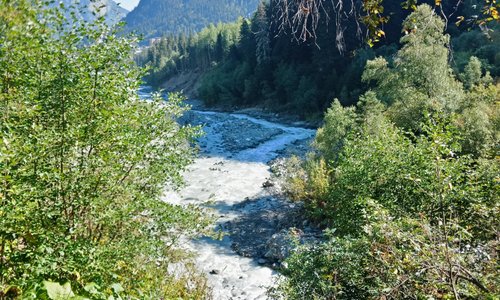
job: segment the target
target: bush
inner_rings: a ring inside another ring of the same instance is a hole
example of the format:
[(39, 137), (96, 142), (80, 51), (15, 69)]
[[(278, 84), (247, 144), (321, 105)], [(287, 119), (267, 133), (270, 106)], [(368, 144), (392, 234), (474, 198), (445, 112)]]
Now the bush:
[[(6, 294), (21, 294), (23, 298), (40, 298), (50, 288), (66, 290), (70, 287), (75, 294), (98, 299), (112, 297), (149, 298), (158, 299), (171, 296), (198, 297), (204, 290), (202, 277), (189, 273), (176, 277), (165, 268), (172, 263), (185, 261), (174, 246), (180, 235), (194, 236), (208, 225), (208, 220), (199, 208), (174, 206), (159, 200), (165, 185), (177, 186), (182, 182), (181, 171), (192, 161), (193, 153), (188, 142), (198, 135), (199, 129), (179, 126), (175, 120), (186, 110), (180, 95), (171, 94), (167, 103), (157, 97), (151, 102), (141, 101), (136, 94), (143, 72), (136, 67), (131, 58), (135, 41), (118, 37), (100, 21), (94, 24), (81, 23), (77, 20), (64, 20), (59, 12), (45, 9), (38, 1), (0, 1), (0, 68), (3, 74), (0, 79), (0, 220), (0, 298), (4, 299)], [(145, 274), (156, 274), (163, 279), (149, 277)], [(61, 283), (47, 284), (43, 281)]]
[(270, 291), (271, 296), (276, 299), (456, 299), (460, 298), (473, 299), (494, 299), (498, 292), (499, 277), (495, 270), (497, 262), (495, 251), (498, 241), (477, 245), (468, 244), (469, 233), (452, 220), (437, 227), (424, 218), (404, 218), (396, 220), (385, 210), (370, 199), (368, 203), (371, 222), (363, 228), (363, 234), (358, 237), (347, 236), (339, 237), (331, 232), (327, 242), (299, 247), (287, 261), (287, 266), (284, 270), (279, 287)]
[(344, 144), (347, 136), (355, 128), (355, 117), (354, 108), (343, 108), (339, 101), (335, 99), (325, 115), (324, 122), (324, 126), (318, 129), (315, 141), (314, 142), (314, 146), (330, 165), (335, 163), (338, 157), (338, 155)]
[(415, 28), (401, 40), (406, 43), (396, 56), (393, 67), (383, 58), (368, 62), (363, 78), (376, 81), (375, 90), (368, 92), (361, 98), (357, 109), (343, 108), (336, 101), (325, 117), (325, 124), (318, 132), (315, 142), (316, 151), (303, 162), (299, 174), (290, 180), (304, 202), (310, 217), (327, 228), (326, 240), (315, 244), (302, 246), (289, 258), (280, 283), (270, 294), (276, 298), (298, 299), (498, 299), (500, 278), (497, 271), (499, 214), (498, 187), (499, 163), (497, 157), (498, 111), (496, 103), (498, 87), (483, 81), (479, 62), (473, 58), (463, 77), (467, 84), (468, 92), (451, 75), (447, 62), (446, 37), (441, 34), (443, 23), (427, 5), (422, 5), (406, 19), (404, 28)]

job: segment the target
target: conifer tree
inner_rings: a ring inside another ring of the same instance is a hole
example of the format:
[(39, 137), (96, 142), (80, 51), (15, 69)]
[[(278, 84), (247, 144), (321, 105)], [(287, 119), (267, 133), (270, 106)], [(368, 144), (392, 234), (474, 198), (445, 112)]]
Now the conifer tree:
[(254, 16), (253, 20), (252, 25), (254, 25), (256, 30), (255, 34), (256, 46), (256, 58), (258, 64), (264, 64), (268, 62), (270, 58), (271, 49), (270, 32), (270, 25), (268, 20), (267, 11), (267, 7), (265, 2), (261, 2)]

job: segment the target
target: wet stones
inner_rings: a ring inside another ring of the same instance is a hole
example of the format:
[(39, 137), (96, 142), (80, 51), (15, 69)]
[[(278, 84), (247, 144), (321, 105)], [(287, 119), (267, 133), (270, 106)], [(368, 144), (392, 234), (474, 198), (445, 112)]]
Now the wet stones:
[[(245, 119), (230, 119), (231, 126), (227, 126), (223, 123), (217, 128), (219, 133), (221, 133), (223, 145), (226, 150), (230, 152), (239, 152), (243, 150), (256, 147), (262, 143), (267, 141), (278, 135), (282, 134), (285, 132), (278, 128), (267, 128)], [(238, 130), (234, 130), (234, 128), (238, 128)]]
[(262, 184), (263, 189), (264, 188), (268, 188), (274, 186), (274, 183), (268, 179)]
[(283, 260), (287, 258), (292, 249), (299, 243), (303, 242), (305, 238), (315, 236), (319, 230), (308, 227), (309, 223), (305, 221), (303, 208), (302, 204), (272, 197), (265, 197), (257, 199), (247, 199), (232, 208), (242, 213), (239, 217), (229, 222), (225, 223), (227, 230), (232, 241), (231, 249), (241, 256), (254, 258), (259, 265), (266, 265), (274, 267), (280, 267)]

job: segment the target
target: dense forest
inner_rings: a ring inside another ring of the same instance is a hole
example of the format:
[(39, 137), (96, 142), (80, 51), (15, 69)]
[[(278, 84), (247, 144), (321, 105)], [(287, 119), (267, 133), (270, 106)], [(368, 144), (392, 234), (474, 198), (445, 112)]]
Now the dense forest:
[[(249, 19), (232, 24), (213, 26), (204, 29), (199, 35), (190, 35), (168, 36), (142, 53), (138, 59), (142, 64), (150, 64), (152, 70), (145, 80), (150, 84), (157, 86), (176, 74), (192, 70), (206, 72), (198, 94), (209, 105), (262, 105), (270, 109), (298, 114), (303, 118), (318, 118), (325, 110), (333, 98), (338, 98), (343, 105), (352, 105), (367, 88), (361, 81), (361, 75), (367, 60), (380, 56), (386, 57), (390, 61), (400, 46), (398, 38), (402, 29), (402, 21), (410, 11), (402, 8), (400, 3), (388, 2), (385, 8), (392, 22), (384, 28), (386, 37), (373, 47), (369, 47), (356, 36), (357, 26), (355, 19), (343, 25), (345, 48), (341, 52), (336, 45), (336, 23), (324, 17), (316, 30), (316, 37), (303, 42), (297, 41), (292, 33), (281, 28), (280, 23), (276, 21), (277, 5), (261, 3), (256, 13)], [(456, 74), (462, 72), (470, 57), (474, 56), (481, 60), (482, 66), (494, 76), (498, 76), (500, 71), (500, 60), (497, 53), (500, 48), (500, 36), (497, 31), (484, 31), (464, 21), (459, 27), (453, 22), (448, 22), (446, 31), (452, 36), (450, 46), (452, 50), (451, 65)], [(480, 2), (467, 1), (456, 14), (467, 16), (480, 14)], [(449, 12), (453, 9), (451, 5), (442, 9)]]
[(223, 22), (230, 22), (235, 20), (241, 16), (248, 16), (257, 8), (258, 0), (192, 0), (188, 1), (178, 0), (142, 0), (136, 8), (128, 14), (124, 20), (126, 23), (125, 32), (133, 32), (144, 35), (146, 38), (159, 37), (166, 34), (175, 34), (182, 33), (187, 34), (197, 32), (206, 26), (212, 23)]

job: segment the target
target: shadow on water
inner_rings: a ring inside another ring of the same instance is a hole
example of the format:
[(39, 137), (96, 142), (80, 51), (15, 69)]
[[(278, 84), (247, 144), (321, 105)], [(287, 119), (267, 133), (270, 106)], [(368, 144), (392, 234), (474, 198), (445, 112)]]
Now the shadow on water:
[(251, 258), (256, 265), (272, 265), (278, 262), (274, 254), (270, 256), (265, 254), (269, 253), (268, 241), (272, 240), (273, 236), (291, 228), (297, 228), (302, 231), (307, 231), (304, 221), (305, 220), (303, 206), (281, 199), (277, 199), (270, 196), (265, 196), (252, 199), (246, 199), (236, 204), (232, 205), (222, 202), (218, 202), (211, 206), (218, 211), (236, 215), (229, 220), (223, 220), (218, 223), (215, 228), (216, 232), (221, 232), (222, 240), (206, 237), (192, 241), (198, 246), (209, 245), (215, 248), (218, 253), (228, 255), (238, 255), (244, 257)]

